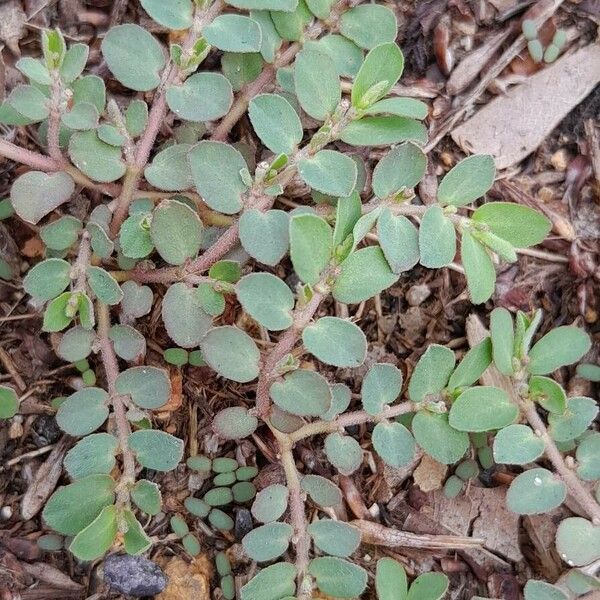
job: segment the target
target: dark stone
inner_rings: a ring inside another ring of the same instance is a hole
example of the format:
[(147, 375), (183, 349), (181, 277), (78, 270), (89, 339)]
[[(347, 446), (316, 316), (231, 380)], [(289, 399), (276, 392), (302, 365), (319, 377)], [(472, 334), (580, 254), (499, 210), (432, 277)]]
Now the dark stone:
[(50, 444), (56, 443), (63, 434), (57, 424), (54, 416), (50, 415), (41, 415), (36, 418), (33, 427), (32, 435), (34, 443), (38, 448)]
[(251, 513), (247, 508), (241, 508), (236, 511), (235, 520), (235, 527), (234, 532), (236, 540), (241, 540), (244, 536), (252, 530), (254, 526)]
[(104, 562), (104, 580), (111, 588), (125, 595), (136, 597), (153, 596), (163, 591), (167, 582), (167, 578), (159, 566), (148, 559), (139, 556), (121, 555), (111, 555)]

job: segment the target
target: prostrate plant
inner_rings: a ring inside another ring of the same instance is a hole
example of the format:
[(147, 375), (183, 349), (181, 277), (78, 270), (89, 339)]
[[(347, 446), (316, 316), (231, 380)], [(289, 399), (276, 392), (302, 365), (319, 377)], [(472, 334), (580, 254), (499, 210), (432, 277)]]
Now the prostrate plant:
[[(496, 260), (516, 262), (518, 250), (541, 242), (550, 230), (549, 220), (530, 208), (503, 202), (484, 203), (467, 215), (460, 209), (484, 196), (493, 184), (496, 169), (490, 156), (472, 156), (458, 163), (440, 182), (437, 202), (427, 207), (413, 202), (415, 188), (425, 173), (426, 105), (390, 94), (404, 69), (394, 14), (382, 5), (320, 0), (236, 0), (207, 2), (142, 0), (142, 6), (162, 27), (189, 30), (183, 45), (171, 45), (169, 59), (157, 39), (137, 24), (118, 25), (107, 32), (101, 50), (110, 72), (123, 86), (138, 92), (155, 92), (151, 108), (135, 96), (126, 108), (107, 98), (103, 80), (94, 75), (82, 75), (89, 50), (80, 43), (67, 49), (59, 31), (43, 33), (44, 60), (23, 59), (18, 66), (32, 83), (16, 87), (0, 109), (1, 120), (17, 125), (40, 123), (40, 138), (47, 141), (48, 157), (1, 141), (0, 153), (35, 168), (16, 179), (11, 190), (11, 204), (22, 219), (34, 225), (67, 203), (77, 186), (116, 198), (96, 205), (84, 222), (66, 213), (39, 228), (48, 256), (25, 275), (24, 290), (45, 307), (43, 331), (62, 333), (57, 352), (67, 361), (78, 364), (99, 351), (107, 389), (91, 385), (70, 396), (57, 407), (57, 422), (66, 433), (81, 439), (68, 454), (64, 465), (73, 482), (55, 491), (43, 512), (48, 526), (74, 538), (69, 548), (80, 560), (95, 560), (116, 544), (132, 554), (146, 551), (151, 544), (134, 511), (155, 515), (162, 509), (158, 485), (138, 476), (138, 469), (173, 470), (183, 457), (183, 441), (152, 427), (152, 414), (169, 400), (172, 388), (167, 370), (145, 365), (146, 340), (133, 325), (154, 309), (155, 293), (163, 290), (161, 314), (166, 331), (176, 346), (163, 352), (165, 361), (178, 367), (206, 364), (225, 379), (246, 384), (256, 380), (256, 407), (230, 406), (214, 416), (213, 429), (223, 441), (242, 439), (265, 424), (274, 436), (287, 482), (259, 490), (251, 510), (258, 525), (241, 542), (247, 554), (259, 563), (271, 563), (294, 548), (294, 559), (265, 566), (241, 591), (242, 600), (279, 600), (285, 597), (310, 598), (314, 586), (332, 597), (359, 597), (367, 585), (367, 571), (348, 560), (361, 544), (361, 528), (325, 517), (307, 524), (305, 500), (325, 509), (341, 502), (342, 491), (328, 478), (298, 472), (293, 450), (299, 441), (322, 434), (325, 456), (342, 475), (361, 468), (364, 449), (345, 427), (373, 422), (371, 445), (384, 462), (396, 468), (412, 460), (417, 444), (440, 463), (461, 462), (473, 444), (482, 463), (489, 433), (495, 433), (495, 461), (521, 465), (546, 455), (562, 480), (540, 467), (517, 476), (509, 492), (509, 507), (525, 514), (556, 507), (569, 491), (592, 520), (568, 519), (560, 527), (558, 544), (565, 559), (579, 565), (598, 557), (598, 505), (579, 479), (597, 478), (597, 435), (586, 431), (596, 414), (588, 399), (569, 399), (546, 374), (583, 356), (589, 344), (584, 333), (571, 327), (547, 335), (529, 350), (538, 320), (518, 314), (515, 334), (504, 312), (493, 313), (491, 337), (471, 349), (457, 366), (453, 351), (434, 344), (422, 355), (408, 383), (408, 401), (396, 403), (403, 389), (403, 373), (392, 364), (372, 364), (361, 385), (362, 410), (350, 410), (351, 389), (299, 364), (303, 352), (332, 367), (357, 368), (365, 363), (368, 339), (352, 320), (316, 315), (326, 299), (354, 305), (385, 291), (417, 264), (434, 269), (453, 264), (458, 243), (471, 301), (481, 304), (493, 296)], [(254, 488), (231, 462), (203, 498), (187, 498), (186, 509), (218, 530), (230, 530), (233, 521), (219, 506), (253, 500)], [(276, 342), (263, 352), (249, 334), (220, 316), (233, 301), (266, 332), (280, 332)], [(249, 146), (222, 141), (246, 110), (265, 159), (256, 166)], [(366, 203), (367, 165), (356, 155), (334, 150), (337, 141), (353, 146), (392, 146), (374, 168)], [(273, 207), (292, 181), (307, 187), (314, 202), (289, 211)], [(493, 360), (502, 373), (515, 378), (516, 400), (500, 388), (475, 385)], [(406, 598), (442, 597), (448, 582), (438, 575), (415, 580)], [(299, 282), (294, 290), (272, 272), (288, 254)], [(170, 525), (192, 555), (200, 545), (179, 516)], [(223, 51), (222, 73), (196, 71), (213, 47)], [(173, 138), (152, 155), (159, 129), (166, 117), (177, 120)], [(9, 388), (1, 388), (1, 416), (10, 417), (18, 410), (18, 398)], [(385, 599), (387, 580), (403, 576), (386, 562), (378, 571), (378, 593)], [(191, 457), (187, 466), (205, 473), (230, 459)], [(455, 472), (459, 483), (476, 475), (474, 463), (464, 461)], [(231, 596), (231, 567), (219, 560), (224, 594)], [(548, 432), (533, 402), (550, 411)], [(562, 452), (576, 447), (577, 473)], [(576, 535), (590, 539), (582, 551), (571, 544)], [(350, 97), (344, 96), (340, 77), (352, 79)], [(367, 236), (375, 230), (379, 244), (367, 245)], [(569, 343), (555, 343), (555, 335), (568, 336)], [(531, 447), (526, 456), (506, 456)], [(111, 323), (117, 306), (121, 323)]]

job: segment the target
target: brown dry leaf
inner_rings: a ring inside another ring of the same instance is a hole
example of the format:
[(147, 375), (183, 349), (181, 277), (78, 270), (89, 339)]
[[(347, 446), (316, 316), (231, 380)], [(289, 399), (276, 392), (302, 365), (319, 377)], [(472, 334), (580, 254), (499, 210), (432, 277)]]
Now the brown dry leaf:
[(426, 453), (421, 460), (420, 464), (415, 470), (413, 476), (416, 485), (424, 492), (430, 492), (441, 488), (445, 479), (448, 467), (436, 461), (428, 455)]
[(504, 96), (498, 97), (478, 112), (469, 120), (452, 131), (452, 139), (466, 151), (481, 154), (492, 154), (498, 169), (506, 168), (519, 162), (536, 149), (568, 113), (591, 92), (600, 81), (600, 45), (591, 44), (572, 54), (565, 56), (531, 77), (524, 83), (512, 89)]
[(81, 584), (75, 582), (69, 577), (61, 571), (47, 563), (39, 562), (28, 564), (30, 563), (23, 563), (24, 570), (37, 579), (52, 586), (66, 590), (81, 591), (83, 587)]
[(159, 418), (167, 418), (171, 412), (178, 410), (181, 406), (183, 401), (182, 384), (182, 374), (180, 369), (170, 369), (171, 395), (168, 401), (164, 406), (160, 407), (160, 411)]
[(24, 25), (26, 21), (26, 16), (23, 10), (20, 0), (6, 0), (0, 4), (0, 38), (16, 56), (20, 56), (19, 42), (25, 33), (25, 29)]
[(36, 237), (31, 237), (25, 241), (22, 247), (21, 252), (25, 257), (30, 258), (43, 257), (45, 252), (45, 247), (43, 243), (40, 238)]
[(213, 572), (212, 563), (206, 554), (196, 557), (189, 563), (178, 557), (172, 558), (164, 567), (164, 571), (168, 578), (168, 584), (164, 591), (159, 594), (156, 598), (158, 600), (210, 600), (211, 596), (210, 591), (210, 582)]

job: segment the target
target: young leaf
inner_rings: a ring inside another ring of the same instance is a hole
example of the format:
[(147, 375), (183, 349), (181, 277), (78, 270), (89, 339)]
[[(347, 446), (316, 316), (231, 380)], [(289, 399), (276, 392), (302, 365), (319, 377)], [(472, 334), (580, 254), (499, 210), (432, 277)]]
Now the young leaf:
[(413, 141), (420, 144), (425, 144), (427, 139), (427, 131), (423, 124), (413, 119), (399, 116), (368, 116), (351, 122), (343, 131), (340, 137), (342, 141), (354, 146), (363, 146), (367, 145), (378, 146), (387, 146), (407, 141)]
[(153, 294), (150, 287), (141, 285), (133, 281), (126, 281), (121, 286), (124, 296), (121, 304), (121, 308), (126, 315), (132, 318), (139, 318), (144, 316), (149, 313), (152, 307), (153, 299)]
[(41, 85), (50, 85), (52, 82), (48, 69), (41, 60), (35, 59), (31, 57), (23, 57), (16, 62), (15, 67), (29, 79)]
[(537, 211), (523, 205), (504, 202), (487, 203), (476, 209), (472, 215), (473, 220), (487, 225), (492, 233), (509, 242), (516, 248), (525, 248), (539, 243), (544, 240), (551, 228), (551, 222), (543, 215)]
[(544, 375), (564, 366), (572, 364), (581, 359), (589, 350), (591, 346), (590, 338), (583, 330), (573, 326), (562, 326), (552, 330), (540, 339), (529, 352), (529, 360), (528, 369), (530, 373), (537, 375)]
[(332, 232), (330, 227), (323, 218), (311, 214), (300, 214), (292, 217), (290, 221), (290, 254), (293, 266), (295, 271), (302, 281), (311, 285), (317, 283), (323, 271), (327, 266), (331, 258), (332, 252)]
[(424, 102), (411, 98), (394, 97), (381, 100), (371, 106), (366, 110), (366, 114), (389, 114), (413, 119), (422, 120), (426, 118), (428, 114), (428, 106)]
[(509, 311), (504, 308), (500, 307), (493, 310), (490, 317), (490, 329), (492, 344), (493, 359), (496, 367), (502, 374), (509, 376), (513, 374), (514, 333), (512, 317)]
[(358, 442), (352, 437), (335, 432), (328, 435), (325, 439), (325, 452), (329, 461), (338, 471), (344, 475), (350, 475), (360, 467), (363, 457), (362, 450)]
[(402, 74), (404, 66), (404, 57), (399, 47), (394, 42), (388, 42), (374, 47), (367, 55), (355, 79), (352, 87), (351, 98), (352, 105), (359, 109), (367, 108), (386, 95), (396, 83)]
[(396, 194), (404, 189), (413, 189), (419, 182), (425, 173), (427, 162), (426, 156), (418, 146), (410, 142), (406, 142), (395, 147), (380, 160), (373, 172), (373, 190), (379, 198), (384, 199)]
[(253, 127), (260, 140), (274, 153), (292, 155), (303, 137), (303, 128), (297, 113), (287, 100), (282, 96), (275, 94), (260, 94), (252, 99), (249, 105), (248, 114)]
[(402, 383), (402, 373), (398, 368), (391, 364), (387, 363), (376, 363), (368, 370), (361, 387), (361, 398), (364, 410), (372, 415), (377, 415), (382, 412), (386, 405), (390, 404), (396, 400), (401, 393)]
[(447, 414), (438, 414), (422, 410), (416, 413), (412, 422), (412, 432), (417, 442), (423, 449), (428, 454), (437, 461), (443, 464), (453, 464), (462, 458), (469, 448), (470, 443), (468, 434), (454, 429), (449, 425)]
[(232, 326), (223, 326), (210, 329), (200, 343), (200, 347), (205, 361), (210, 366), (220, 375), (233, 381), (244, 383), (251, 381), (258, 376), (259, 370), (260, 352), (251, 337), (243, 331)]
[(171, 386), (168, 374), (166, 370), (150, 366), (136, 366), (128, 369), (120, 373), (116, 379), (115, 384), (115, 388), (119, 394), (130, 395), (133, 402), (142, 408), (151, 409), (156, 409), (161, 407), (169, 400), (171, 393)]
[(305, 328), (302, 334), (302, 338), (305, 348), (324, 363), (338, 367), (358, 367), (365, 361), (367, 349), (367, 341), (365, 335), (359, 327), (350, 321), (335, 317), (323, 317)]
[[(221, 69), (231, 85), (233, 91), (239, 91), (243, 89), (245, 85), (255, 80), (261, 74), (264, 64), (261, 54), (257, 53), (240, 53), (224, 52), (221, 59)], [(263, 26), (259, 23), (262, 31)], [(270, 21), (270, 16), (267, 14)]]
[(110, 549), (117, 534), (118, 529), (117, 520), (117, 510), (116, 506), (106, 506), (100, 513), (93, 522), (77, 534), (69, 546), (69, 550), (79, 559), (83, 561), (90, 561), (101, 557)]
[(198, 345), (212, 326), (212, 319), (201, 307), (195, 290), (183, 282), (179, 282), (170, 286), (163, 299), (162, 306), (162, 318), (169, 337), (179, 346), (186, 348), (191, 348)]
[(26, 293), (39, 300), (50, 300), (61, 294), (70, 283), (70, 278), (71, 266), (67, 261), (56, 258), (49, 258), (37, 264), (28, 272), (23, 281), (23, 286)]
[(114, 305), (119, 304), (123, 297), (123, 293), (117, 281), (106, 271), (100, 267), (88, 266), (87, 271), (88, 283), (92, 291), (101, 302), (110, 305)]
[(202, 122), (215, 120), (227, 114), (233, 102), (233, 91), (230, 82), (221, 73), (203, 72), (194, 74), (179, 85), (170, 86), (167, 90), (166, 97), (169, 108), (181, 119), (194, 122)]
[(408, 588), (407, 576), (403, 566), (398, 562), (391, 558), (385, 557), (378, 560), (376, 565), (375, 586), (378, 600), (406, 600)]
[(167, 3), (162, 0), (140, 0), (141, 5), (151, 18), (168, 29), (177, 30), (189, 29), (193, 23), (193, 5), (192, 0), (173, 0)]
[(95, 75), (87, 75), (74, 81), (73, 86), (73, 103), (88, 102), (95, 105), (101, 115), (104, 111), (106, 100), (106, 91), (103, 79)]
[(193, 184), (188, 158), (188, 154), (192, 146), (189, 144), (174, 144), (157, 153), (154, 157), (152, 163), (145, 168), (144, 175), (147, 181), (153, 186), (161, 190), (168, 191), (182, 191), (191, 188)]
[(238, 52), (242, 53), (253, 52), (259, 52), (261, 48), (262, 34), (259, 25), (249, 17), (235, 14), (225, 14), (217, 17), (208, 25), (203, 28), (202, 33), (207, 42), (218, 49), (230, 52)]
[(467, 231), (462, 232), (461, 243), (461, 257), (463, 266), (465, 270), (469, 292), (473, 304), (480, 304), (486, 302), (492, 295), (494, 291), (496, 279), (496, 272), (491, 258), (486, 248)]
[(319, 590), (325, 594), (339, 598), (352, 598), (359, 597), (366, 588), (367, 582), (367, 572), (362, 568), (354, 564), (340, 558), (332, 557), (320, 557), (312, 560), (309, 564), (308, 571), (315, 578)]
[(320, 416), (330, 408), (332, 399), (332, 394), (326, 379), (317, 372), (299, 369), (289, 373), (280, 381), (275, 381), (271, 386), (269, 392), (274, 403), (282, 409), (294, 415), (303, 416)]
[(57, 412), (56, 419), (57, 423), (61, 429), (70, 435), (75, 436), (84, 436), (90, 434), (101, 426), (107, 418), (109, 413), (108, 406), (109, 397), (106, 391), (102, 389), (93, 387), (88, 387), (80, 390), (68, 397), (60, 406)]
[(542, 581), (529, 580), (524, 587), (524, 594), (525, 600), (568, 600), (568, 596), (559, 588), (555, 586)]
[(271, 266), (277, 265), (289, 249), (289, 215), (283, 210), (269, 210), (264, 213), (256, 209), (250, 209), (243, 212), (239, 221), (240, 242), (247, 253), (259, 262)]
[(309, 158), (304, 158), (298, 161), (298, 172), (302, 180), (313, 189), (325, 194), (337, 197), (346, 197), (350, 195), (356, 185), (357, 175), (357, 167), (355, 162), (348, 156), (334, 150), (321, 150)]
[(288, 286), (279, 278), (269, 273), (252, 273), (242, 278), (236, 285), (236, 293), (241, 305), (248, 314), (269, 330), (276, 331), (286, 329), (292, 325), (293, 321), (291, 314), (294, 304), (294, 295)]
[(183, 441), (165, 432), (154, 430), (139, 430), (130, 434), (128, 438), (128, 444), (131, 449), (135, 453), (137, 461), (144, 467), (158, 471), (169, 471), (174, 469), (181, 460), (183, 455)]
[(68, 112), (63, 114), (60, 121), (67, 127), (74, 130), (87, 130), (96, 128), (98, 126), (99, 114), (97, 109), (93, 104), (87, 103), (78, 103)]
[(257, 418), (249, 413), (248, 410), (242, 407), (229, 407), (218, 412), (215, 416), (212, 425), (213, 430), (221, 437), (225, 439), (239, 439), (247, 437), (253, 433), (258, 426), (258, 422)]
[(143, 100), (132, 100), (129, 104), (125, 112), (125, 123), (128, 133), (133, 137), (138, 137), (143, 133), (146, 127), (148, 118), (148, 105)]
[(264, 488), (257, 494), (251, 509), (252, 514), (256, 520), (262, 523), (267, 523), (278, 520), (284, 513), (287, 509), (289, 492), (287, 487), (281, 484), (273, 484)]
[(336, 248), (341, 245), (348, 236), (353, 233), (354, 228), (361, 217), (361, 199), (356, 190), (347, 198), (340, 198), (337, 203), (335, 224), (333, 238), (333, 246)]
[(44, 313), (42, 331), (47, 332), (56, 332), (64, 330), (71, 322), (74, 317), (66, 314), (67, 308), (74, 295), (70, 292), (65, 292), (49, 303)]
[(150, 548), (152, 544), (151, 540), (145, 532), (142, 526), (130, 510), (123, 510), (122, 517), (127, 527), (127, 530), (124, 534), (124, 547), (126, 552), (131, 555), (141, 554)]
[(356, 551), (360, 543), (361, 537), (360, 530), (346, 523), (329, 519), (323, 519), (312, 523), (307, 527), (307, 531), (313, 539), (316, 547), (321, 551), (327, 554), (342, 557), (348, 557)]
[(340, 32), (362, 48), (371, 49), (380, 44), (394, 42), (397, 35), (397, 22), (394, 13), (387, 7), (377, 4), (366, 4), (357, 6), (343, 13), (340, 20)]
[(306, 492), (313, 502), (322, 507), (334, 507), (342, 501), (342, 494), (340, 489), (328, 479), (317, 475), (308, 474), (301, 478), (301, 488)]
[(242, 544), (247, 554), (254, 560), (261, 562), (265, 562), (270, 561), (282, 555), (287, 549), (294, 530), (291, 525), (286, 523), (274, 522), (258, 527), (249, 532), (242, 540)]
[(142, 360), (146, 353), (146, 338), (134, 328), (130, 326), (116, 324), (111, 327), (109, 333), (109, 338), (113, 343), (114, 348), (117, 355), (124, 360), (131, 362)]
[(511, 424), (518, 417), (518, 407), (510, 399), (507, 393), (500, 388), (485, 386), (477, 386), (465, 390), (453, 403), (449, 413), (449, 424), (459, 431), (480, 432), (500, 429)]
[(392, 467), (397, 468), (407, 465), (413, 458), (415, 453), (415, 441), (413, 437), (406, 427), (400, 423), (383, 421), (376, 424), (372, 434), (372, 441), (374, 449), (380, 456), (385, 463)]
[(455, 356), (453, 351), (441, 345), (431, 344), (420, 358), (416, 365), (409, 382), (408, 392), (410, 399), (414, 402), (422, 402), (427, 396), (437, 394), (442, 391), (446, 385), (455, 366)]
[(389, 208), (385, 208), (377, 220), (377, 231), (381, 248), (392, 271), (397, 274), (410, 270), (419, 262), (419, 235), (415, 226), (404, 216), (394, 216)]
[(529, 388), (528, 392), (531, 399), (539, 403), (547, 411), (554, 414), (561, 415), (565, 413), (566, 407), (566, 392), (560, 385), (551, 378), (540, 376), (532, 376), (529, 381)]
[(109, 474), (116, 464), (115, 454), (118, 448), (118, 441), (116, 437), (107, 433), (96, 433), (88, 436), (79, 441), (66, 455), (64, 461), (64, 467), (73, 479), (80, 479), (90, 475)]
[(300, 42), (304, 35), (304, 31), (308, 24), (312, 21), (313, 17), (306, 4), (305, 0), (299, 0), (295, 10), (291, 12), (275, 10), (270, 13), (274, 25), (278, 33), (284, 40)]
[(490, 155), (474, 155), (461, 161), (447, 173), (440, 183), (438, 190), (438, 199), (441, 204), (447, 204), (457, 206), (463, 206), (472, 202), (486, 193), (492, 187), (496, 172), (494, 161)]
[[(282, 598), (292, 596), (295, 592), (295, 580), (297, 572), (295, 566), (289, 563), (284, 562), (282, 563), (277, 563), (261, 570), (246, 584), (240, 589), (240, 596), (241, 600), (281, 600)], [(242, 0), (234, 0), (238, 3)]]
[(196, 212), (181, 202), (170, 199), (163, 200), (155, 210), (153, 214), (150, 233), (152, 241), (161, 257), (171, 265), (180, 265), (190, 258), (195, 258), (201, 246), (203, 226)]
[(456, 253), (456, 235), (454, 226), (450, 219), (445, 215), (443, 209), (438, 205), (431, 205), (424, 214), (421, 223), (419, 231), (419, 244), (421, 265), (430, 268), (438, 268), (446, 266), (451, 263)]
[[(275, 60), (276, 54), (280, 48), (282, 43), (282, 39), (276, 29), (270, 14), (267, 10), (252, 10), (250, 13), (250, 18), (257, 22), (261, 30), (262, 39), (260, 53), (264, 61), (272, 64)], [(238, 54), (237, 56), (243, 57), (254, 56), (249, 54)], [(261, 60), (258, 72), (262, 71), (262, 62)]]
[(492, 362), (492, 347), (491, 338), (487, 337), (481, 342), (469, 350), (465, 355), (451, 376), (447, 385), (448, 389), (454, 390), (458, 388), (471, 386), (478, 381), (481, 376)]
[(341, 98), (341, 85), (332, 59), (326, 54), (313, 47), (303, 48), (297, 55), (294, 66), (294, 73), (295, 91), (301, 106), (308, 115), (318, 120), (323, 121), (334, 112)]
[(592, 398), (582, 397), (572, 397), (567, 399), (566, 409), (563, 414), (558, 414), (550, 413), (548, 416), (549, 428), (549, 432), (552, 438), (559, 442), (565, 442), (575, 439), (585, 432), (586, 430), (595, 419), (598, 414), (598, 407), (596, 403)]
[(408, 595), (407, 600), (441, 600), (446, 593), (449, 583), (448, 577), (442, 573), (430, 572), (421, 575), (415, 579), (410, 588)]

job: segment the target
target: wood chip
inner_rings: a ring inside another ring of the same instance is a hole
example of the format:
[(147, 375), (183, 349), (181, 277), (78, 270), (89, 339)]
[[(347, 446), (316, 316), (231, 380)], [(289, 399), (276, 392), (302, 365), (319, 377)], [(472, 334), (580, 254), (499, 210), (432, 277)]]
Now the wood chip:
[(501, 169), (518, 163), (536, 149), (568, 113), (591, 92), (600, 81), (600, 44), (591, 44), (572, 54), (566, 56), (532, 76), (524, 83), (512, 89), (504, 96), (500, 96), (488, 104), (465, 123), (454, 129), (451, 134), (454, 141), (466, 151), (473, 153), (490, 154), (495, 158), (496, 166)]

